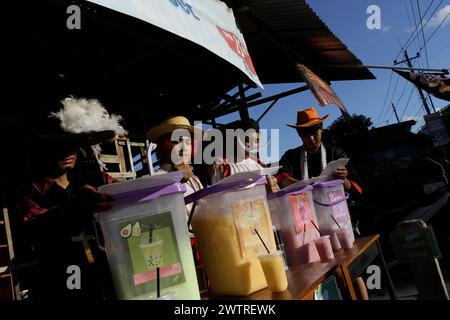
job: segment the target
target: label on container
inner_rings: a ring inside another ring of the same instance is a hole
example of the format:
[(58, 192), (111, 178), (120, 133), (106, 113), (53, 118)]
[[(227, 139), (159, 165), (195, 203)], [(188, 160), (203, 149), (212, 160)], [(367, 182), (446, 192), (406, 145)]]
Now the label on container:
[(332, 211), (332, 214), (334, 218), (337, 222), (342, 223), (348, 222), (349, 218), (349, 215), (344, 191), (342, 190), (339, 190), (335, 191), (329, 191), (328, 196), (330, 203), (341, 200), (343, 200), (336, 204), (331, 207)]
[(123, 240), (127, 242), (129, 257), (132, 268), (132, 281), (135, 286), (143, 285), (150, 286), (149, 290), (156, 291), (157, 285), (157, 268), (160, 268), (160, 288), (163, 289), (185, 282), (185, 280), (178, 246), (176, 239), (171, 212), (164, 212), (166, 213), (157, 214), (136, 220), (132, 220), (126, 221), (120, 224), (121, 229), (120, 233)]
[(289, 195), (288, 200), (291, 207), (291, 212), (296, 234), (301, 233), (313, 228), (314, 228), (311, 222), (313, 219), (311, 207), (306, 193), (296, 195)]
[[(232, 203), (232, 211), (236, 226), (242, 256), (245, 258), (246, 249), (251, 249), (257, 255), (267, 253), (262, 241), (268, 246), (269, 250), (274, 250), (272, 243), (272, 238), (271, 236), (273, 231), (270, 222), (268, 210), (264, 199), (249, 199), (240, 201)], [(261, 238), (259, 240), (258, 233)]]

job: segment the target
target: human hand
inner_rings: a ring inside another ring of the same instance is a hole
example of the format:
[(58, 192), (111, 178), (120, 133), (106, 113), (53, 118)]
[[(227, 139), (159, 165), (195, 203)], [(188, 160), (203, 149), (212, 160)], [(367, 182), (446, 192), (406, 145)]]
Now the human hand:
[(86, 213), (91, 213), (105, 211), (111, 209), (114, 205), (114, 197), (108, 194), (98, 192), (95, 188), (91, 186), (86, 184), (81, 187), (78, 196), (77, 196), (70, 200), (71, 204), (81, 212)]
[(175, 170), (178, 171), (185, 171), (185, 173), (183, 178), (181, 181), (184, 183), (188, 181), (194, 174), (193, 173), (193, 167), (187, 164), (185, 164), (181, 163), (183, 164), (174, 165)]
[(347, 178), (348, 172), (346, 168), (346, 167), (343, 166), (341, 167), (336, 168), (334, 175), (335, 178), (345, 180)]
[(276, 192), (280, 190), (280, 187), (278, 186), (277, 179), (273, 176), (266, 176), (268, 184), (267, 182), (266, 186), (267, 192), (274, 193), (272, 192)]

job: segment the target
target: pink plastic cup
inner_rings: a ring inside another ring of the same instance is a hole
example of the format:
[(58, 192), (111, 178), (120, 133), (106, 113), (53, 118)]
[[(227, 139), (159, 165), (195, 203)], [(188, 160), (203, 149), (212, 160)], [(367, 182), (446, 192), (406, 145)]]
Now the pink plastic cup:
[(326, 261), (334, 259), (334, 255), (330, 239), (330, 236), (322, 236), (322, 237), (316, 240), (315, 242), (317, 250), (321, 259), (321, 261)]
[(301, 259), (301, 263), (308, 263), (317, 262), (321, 260), (321, 259), (318, 252), (314, 242), (311, 242), (299, 247), (298, 250), (298, 254), (300, 255)]
[(333, 231), (330, 235), (330, 240), (333, 250), (333, 251), (337, 251), (341, 249), (342, 247), (337, 235), (337, 232)]
[(350, 231), (341, 229), (341, 230), (336, 231), (337, 237), (341, 245), (344, 250), (351, 249), (353, 246), (353, 241), (351, 235), (348, 233), (352, 231)]

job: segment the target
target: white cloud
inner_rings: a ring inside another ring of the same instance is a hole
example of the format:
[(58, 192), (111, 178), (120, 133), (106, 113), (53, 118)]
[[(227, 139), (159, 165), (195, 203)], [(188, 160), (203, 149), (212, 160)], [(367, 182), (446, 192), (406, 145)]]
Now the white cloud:
[(391, 27), (392, 26), (384, 26), (381, 31), (383, 32), (387, 32), (390, 31)]
[(426, 26), (426, 28), (430, 28), (439, 26), (440, 23), (446, 18), (445, 22), (442, 25), (442, 27), (446, 25), (450, 24), (450, 16), (446, 16), (450, 13), (450, 5), (446, 5), (435, 14), (429, 21)]
[[(443, 27), (449, 24), (450, 24), (450, 15), (448, 18), (447, 16), (450, 12), (450, 5), (447, 5), (442, 8), (430, 19), (426, 25), (424, 25), (424, 29), (431, 28), (435, 28), (440, 25), (441, 22), (446, 18), (445, 22), (443, 23), (441, 27)], [(410, 33), (414, 31), (420, 31), (421, 29), (420, 25), (419, 25), (416, 30), (416, 27), (411, 27), (407, 28), (402, 32)], [(426, 23), (428, 19), (423, 19), (422, 24)]]

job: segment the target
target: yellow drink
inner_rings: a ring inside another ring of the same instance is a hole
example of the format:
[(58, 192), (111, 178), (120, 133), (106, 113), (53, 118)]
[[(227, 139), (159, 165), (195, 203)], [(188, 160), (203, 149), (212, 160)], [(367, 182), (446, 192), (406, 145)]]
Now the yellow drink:
[(242, 257), (239, 241), (234, 220), (231, 216), (223, 216), (219, 218), (216, 216), (212, 215), (208, 217), (193, 220), (193, 226), (194, 232), (199, 244), (201, 257), (204, 262), (208, 278), (211, 283), (211, 287), (214, 293), (220, 295), (247, 295), (251, 293), (267, 287), (263, 271), (256, 255), (251, 249), (245, 249), (245, 258)]
[(277, 251), (269, 254), (258, 256), (269, 288), (273, 292), (281, 292), (286, 290), (288, 286), (287, 277), (286, 278), (285, 267), (282, 253), (281, 249)]

